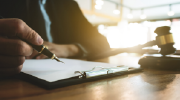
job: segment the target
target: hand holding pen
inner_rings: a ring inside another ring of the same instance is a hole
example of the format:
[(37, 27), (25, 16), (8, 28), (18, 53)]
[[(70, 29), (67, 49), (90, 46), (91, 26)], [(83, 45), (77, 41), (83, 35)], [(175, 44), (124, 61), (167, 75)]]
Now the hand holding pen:
[[(0, 19), (0, 65), (1, 63), (0, 70), (0, 76), (3, 76), (15, 74), (20, 72), (23, 66), (24, 61), (26, 56), (30, 56), (32, 54), (33, 50), (32, 46), (28, 45), (30, 44), (34, 46), (38, 46), (38, 50), (40, 49), (39, 46), (41, 46), (43, 47), (43, 39), (33, 30), (27, 25), (26, 24), (26, 23), (19, 19)], [(47, 52), (50, 54), (46, 49), (46, 48), (41, 48), (41, 50), (40, 52)], [(56, 55), (51, 58), (56, 59)], [(4, 38), (7, 37), (9, 38)], [(44, 51), (45, 50), (47, 51)]]

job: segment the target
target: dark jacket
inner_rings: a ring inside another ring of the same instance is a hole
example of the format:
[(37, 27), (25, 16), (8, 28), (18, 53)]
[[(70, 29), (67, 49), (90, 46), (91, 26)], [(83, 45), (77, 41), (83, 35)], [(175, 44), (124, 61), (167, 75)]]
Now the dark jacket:
[[(98, 33), (97, 29), (92, 26), (87, 20), (82, 13), (77, 3), (73, 0), (47, 0), (46, 5), (46, 10), (49, 16), (52, 23), (51, 26), (51, 32), (53, 39), (53, 43), (62, 44), (70, 44), (74, 43), (76, 44), (80, 44), (80, 47), (86, 55), (88, 58), (88, 56), (92, 56), (96, 54), (104, 51), (109, 50), (109, 45), (105, 37)], [(41, 35), (44, 40), (47, 40), (46, 34), (44, 34), (45, 32), (45, 27), (43, 17), (40, 10), (38, 2), (38, 0), (0, 0), (0, 15), (4, 17), (5, 18), (19, 18), (23, 20), (25, 22), (33, 29)]]

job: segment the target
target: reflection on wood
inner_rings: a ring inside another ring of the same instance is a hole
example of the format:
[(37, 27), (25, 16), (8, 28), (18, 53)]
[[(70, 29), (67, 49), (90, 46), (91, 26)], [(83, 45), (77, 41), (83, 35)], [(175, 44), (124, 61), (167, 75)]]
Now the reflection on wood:
[[(161, 71), (151, 70), (144, 70), (144, 72), (137, 73), (128, 75), (119, 76), (111, 78), (103, 79), (96, 81), (84, 83), (56, 89), (52, 90), (46, 90), (38, 87), (26, 82), (17, 79), (13, 79), (1, 80), (0, 83), (0, 99), (7, 99), (28, 100), (83, 100), (81, 99), (89, 100), (148, 100), (176, 100), (180, 99), (180, 94), (179, 96), (180, 90), (180, 72)], [(105, 59), (106, 62), (113, 63), (125, 64), (130, 63), (139, 59), (140, 57), (141, 56), (131, 55), (133, 56), (128, 55), (126, 56), (119, 55), (112, 57), (107, 61), (107, 59)], [(135, 63), (134, 64), (136, 67)]]

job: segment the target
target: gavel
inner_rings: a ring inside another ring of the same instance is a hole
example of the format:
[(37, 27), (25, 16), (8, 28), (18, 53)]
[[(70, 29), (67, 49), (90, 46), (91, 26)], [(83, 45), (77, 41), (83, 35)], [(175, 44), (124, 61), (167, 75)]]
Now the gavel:
[(170, 27), (166, 26), (162, 26), (164, 27), (158, 27), (154, 32), (159, 36), (156, 36), (156, 42), (159, 48), (161, 48), (160, 52), (158, 52), (164, 56), (170, 54), (172, 54), (176, 52), (176, 48), (173, 47), (174, 43), (174, 42), (173, 38), (172, 33), (168, 32), (170, 31)]
[(93, 60), (100, 59), (111, 56), (126, 52), (129, 53), (144, 53), (144, 50), (143, 52), (142, 48), (157, 45), (160, 49), (159, 53), (164, 56), (170, 54), (172, 54), (176, 52), (176, 48), (173, 47), (174, 43), (174, 42), (173, 38), (172, 33), (168, 32), (170, 31), (170, 27), (166, 26), (161, 26), (163, 27), (159, 27), (154, 31), (157, 35), (156, 38), (157, 39), (146, 43), (142, 45), (138, 45), (133, 47), (125, 48), (119, 48), (114, 50), (106, 51), (105, 51), (101, 53), (97, 53), (97, 54), (92, 56), (87, 59), (89, 60)]
[(173, 38), (172, 33), (168, 32), (170, 31), (170, 27), (166, 26), (162, 26), (164, 27), (159, 27), (154, 31), (157, 35), (156, 38), (156, 42), (159, 48), (161, 48), (159, 52), (161, 54), (159, 55), (146, 55), (141, 58), (138, 63), (139, 64), (141, 65), (141, 68), (145, 69), (149, 69), (164, 70), (179, 71), (180, 69), (180, 56), (176, 55), (170, 55), (173, 54), (176, 52), (176, 48), (173, 47), (174, 43), (174, 42)]
[(103, 58), (111, 56), (125, 52), (130, 53), (144, 53), (144, 51), (142, 49), (142, 48), (156, 45), (160, 48), (159, 54), (146, 54), (141, 57), (138, 63), (142, 69), (148, 69), (171, 70), (175, 71), (180, 70), (180, 56), (173, 54), (176, 52), (176, 48), (173, 47), (174, 43), (175, 43), (173, 39), (172, 33), (168, 32), (170, 31), (170, 27), (166, 26), (161, 26), (163, 27), (159, 27), (153, 32), (157, 34), (156, 38), (157, 39), (146, 43), (145, 44), (132, 47), (128, 48), (119, 48), (115, 50), (110, 51), (106, 51), (102, 53), (100, 53), (94, 56), (89, 57), (88, 60), (94, 60)]

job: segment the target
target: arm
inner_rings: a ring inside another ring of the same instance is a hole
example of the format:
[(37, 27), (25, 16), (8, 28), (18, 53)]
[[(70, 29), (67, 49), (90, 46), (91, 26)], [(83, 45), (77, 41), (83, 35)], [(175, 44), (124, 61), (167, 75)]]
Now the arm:
[(77, 3), (73, 0), (50, 0), (46, 3), (48, 3), (47, 8), (48, 13), (52, 22), (52, 34), (54, 39), (54, 43), (61, 44), (76, 44), (80, 50), (84, 53), (83, 56), (87, 58), (88, 56), (92, 56), (96, 54), (110, 49), (109, 45), (105, 37), (100, 34), (95, 27), (92, 26), (84, 16), (81, 11)]
[[(45, 45), (52, 49), (50, 50), (54, 53), (59, 57), (63, 57), (67, 58), (71, 57), (82, 58), (87, 58), (91, 56), (95, 55), (99, 53), (110, 49), (107, 41), (105, 37), (98, 33), (97, 29), (92, 26), (87, 20), (82, 13), (78, 5), (75, 1), (71, 0), (48, 0), (46, 4), (46, 9), (52, 23), (51, 26), (51, 30), (53, 38), (53, 43), (51, 43), (45, 42), (44, 46)], [(46, 57), (42, 55), (38, 57), (35, 58), (46, 58)], [(33, 58), (37, 53), (35, 53), (29, 58)]]
[(70, 2), (72, 1), (69, 0), (68, 4), (70, 4), (73, 15), (72, 14), (73, 18), (72, 22), (74, 25), (76, 32), (77, 30), (77, 35), (80, 37), (77, 37), (75, 41), (81, 45), (79, 46), (84, 53), (86, 53), (86, 57), (92, 56), (102, 52), (106, 50), (109, 50), (109, 45), (105, 37), (100, 34), (96, 28), (92, 26), (92, 24), (88, 22), (88, 21), (84, 16), (79, 7), (77, 3), (74, 0), (71, 4)]
[[(44, 41), (44, 43), (43, 43), (52, 53), (56, 54), (57, 57), (64, 58), (69, 58), (73, 57), (72, 58), (81, 56), (81, 51), (76, 45), (72, 44), (57, 44)], [(34, 58), (37, 59), (41, 59), (48, 58), (48, 57), (42, 54), (38, 55), (40, 54), (35, 50), (34, 50), (32, 55), (25, 58), (30, 59)]]

